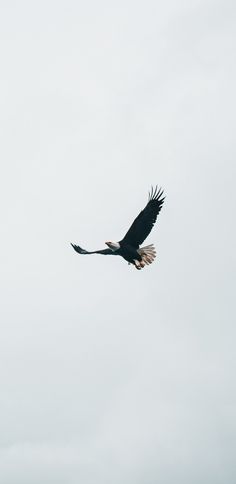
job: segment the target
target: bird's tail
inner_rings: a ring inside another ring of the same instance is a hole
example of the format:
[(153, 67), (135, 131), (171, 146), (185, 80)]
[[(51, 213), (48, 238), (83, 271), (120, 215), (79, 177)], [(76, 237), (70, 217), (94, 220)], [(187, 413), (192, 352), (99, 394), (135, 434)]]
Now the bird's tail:
[(156, 252), (155, 248), (153, 244), (140, 248), (136, 251), (141, 255), (142, 259), (139, 263), (141, 269), (142, 268), (146, 265), (147, 265), (151, 264), (154, 260), (156, 256)]

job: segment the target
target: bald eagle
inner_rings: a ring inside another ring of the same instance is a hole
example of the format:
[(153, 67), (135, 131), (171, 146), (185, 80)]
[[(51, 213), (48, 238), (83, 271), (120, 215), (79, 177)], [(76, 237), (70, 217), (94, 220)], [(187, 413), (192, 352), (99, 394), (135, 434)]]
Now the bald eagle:
[(108, 248), (90, 252), (81, 248), (80, 246), (71, 244), (75, 251), (83, 255), (93, 254), (112, 255), (117, 255), (121, 256), (130, 264), (134, 265), (139, 270), (153, 262), (156, 256), (155, 248), (153, 244), (148, 245), (144, 247), (140, 247), (151, 231), (156, 221), (158, 215), (162, 207), (165, 197), (163, 197), (163, 190), (156, 187), (154, 190), (153, 187), (149, 193), (148, 203), (139, 214), (134, 221), (123, 239), (118, 242), (106, 242)]

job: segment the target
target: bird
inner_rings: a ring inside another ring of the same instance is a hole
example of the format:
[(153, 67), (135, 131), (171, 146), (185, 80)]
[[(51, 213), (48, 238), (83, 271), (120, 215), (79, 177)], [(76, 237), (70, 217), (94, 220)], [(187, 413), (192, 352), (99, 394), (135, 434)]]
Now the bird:
[(148, 201), (145, 207), (135, 219), (127, 232), (123, 238), (123, 239), (117, 242), (108, 241), (104, 243), (109, 247), (101, 250), (88, 251), (77, 245), (70, 243), (76, 252), (82, 255), (98, 254), (105, 255), (118, 255), (124, 258), (128, 263), (132, 265), (138, 270), (140, 270), (153, 262), (156, 256), (156, 251), (154, 245), (150, 244), (146, 246), (140, 247), (151, 231), (156, 221), (158, 215), (163, 205), (165, 197), (163, 195), (164, 191), (156, 186), (155, 188), (151, 187), (149, 194)]

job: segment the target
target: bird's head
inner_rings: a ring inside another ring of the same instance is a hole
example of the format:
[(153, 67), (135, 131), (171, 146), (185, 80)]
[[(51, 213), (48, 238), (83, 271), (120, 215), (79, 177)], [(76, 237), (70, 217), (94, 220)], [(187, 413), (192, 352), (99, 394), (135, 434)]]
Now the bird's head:
[(111, 250), (115, 251), (119, 249), (120, 248), (120, 244), (117, 242), (107, 241), (109, 242), (105, 242), (105, 243)]

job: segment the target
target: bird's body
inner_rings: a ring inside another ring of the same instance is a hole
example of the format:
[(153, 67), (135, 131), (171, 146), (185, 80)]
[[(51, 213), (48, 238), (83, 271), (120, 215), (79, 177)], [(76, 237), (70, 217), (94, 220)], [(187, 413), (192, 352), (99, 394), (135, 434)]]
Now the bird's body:
[(132, 264), (134, 260), (142, 261), (141, 260), (141, 256), (134, 247), (131, 246), (127, 244), (122, 244), (122, 242), (119, 250), (120, 254), (127, 262)]
[(109, 248), (96, 251), (89, 252), (76, 245), (71, 244), (74, 249), (79, 253), (85, 255), (91, 254), (114, 255), (118, 255), (124, 258), (129, 264), (133, 264), (138, 270), (142, 269), (145, 265), (151, 264), (154, 260), (156, 253), (154, 246), (152, 244), (141, 248), (140, 246), (146, 238), (152, 229), (156, 221), (157, 216), (161, 209), (165, 197), (161, 198), (163, 194), (163, 190), (155, 188), (157, 189), (151, 191), (147, 205), (136, 218), (128, 231), (122, 240), (118, 242), (106, 242), (107, 247)]

